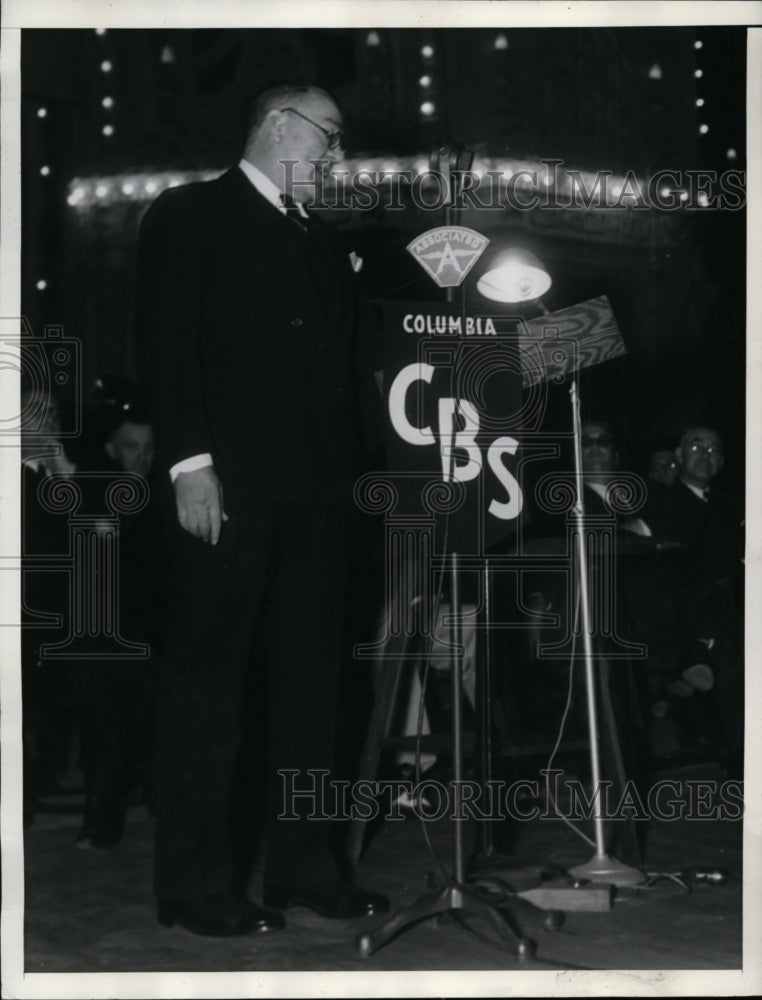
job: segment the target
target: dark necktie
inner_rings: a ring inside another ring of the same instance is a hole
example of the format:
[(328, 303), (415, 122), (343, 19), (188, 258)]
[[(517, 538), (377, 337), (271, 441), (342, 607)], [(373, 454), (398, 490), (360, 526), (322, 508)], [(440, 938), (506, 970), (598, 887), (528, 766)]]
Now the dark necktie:
[(286, 217), (296, 224), (303, 232), (307, 232), (307, 219), (301, 213), (296, 203), (290, 195), (286, 194), (281, 194), (280, 201), (284, 207)]

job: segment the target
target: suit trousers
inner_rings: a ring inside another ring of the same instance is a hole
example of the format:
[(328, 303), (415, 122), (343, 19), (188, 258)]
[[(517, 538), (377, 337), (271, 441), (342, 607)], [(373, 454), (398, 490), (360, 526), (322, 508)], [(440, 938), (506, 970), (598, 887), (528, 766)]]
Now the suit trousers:
[[(266, 770), (266, 839), (265, 882), (274, 885), (316, 885), (337, 875), (329, 845), (330, 822), (306, 817), (322, 814), (320, 795), (302, 797), (293, 804), (299, 819), (278, 819), (284, 808), (284, 781), (278, 770), (296, 770), (295, 787), (310, 789), (312, 780), (302, 772), (312, 769), (332, 770), (346, 557), (347, 513), (340, 505), (314, 505), (225, 498), (226, 521), (217, 546), (202, 542), (177, 527), (175, 532), (168, 643), (160, 671), (157, 698), (155, 891), (159, 898), (192, 898), (231, 890), (234, 871), (232, 818), (235, 796), (248, 786), (240, 781), (239, 756), (242, 735), (266, 715), (265, 759), (259, 765)], [(246, 716), (244, 694), (248, 688), (263, 709)], [(251, 795), (258, 783), (252, 775)]]

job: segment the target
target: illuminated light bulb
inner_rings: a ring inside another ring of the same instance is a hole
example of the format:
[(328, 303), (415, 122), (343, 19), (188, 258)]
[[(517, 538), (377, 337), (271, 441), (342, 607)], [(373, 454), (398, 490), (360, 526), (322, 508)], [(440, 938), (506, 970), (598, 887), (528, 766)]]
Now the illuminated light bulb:
[(161, 51), (160, 60), (162, 64), (173, 64), (175, 60), (174, 50), (169, 46), (164, 46)]
[(672, 188), (665, 186), (660, 189), (659, 194), (663, 197), (669, 197), (672, 193)]
[(703, 107), (706, 101), (702, 98), (698, 98), (695, 102), (696, 107)]
[(550, 288), (552, 282), (550, 276), (538, 259), (528, 252), (517, 250), (512, 250), (499, 255), (492, 265), (491, 269), (481, 276), (477, 284), (478, 291), (486, 297), (494, 301), (513, 302), (527, 301), (539, 298)]
[(113, 135), (115, 131), (113, 125), (109, 124), (103, 126), (102, 131), (102, 135), (109, 137)]
[(662, 78), (663, 75), (662, 70), (659, 64), (654, 63), (649, 70), (648, 75), (650, 79), (658, 80)]
[(96, 186), (95, 193), (97, 197), (102, 198), (106, 196), (109, 190), (107, 185), (101, 184)]
[(420, 106), (420, 111), (423, 115), (428, 117), (433, 115), (435, 113), (436, 107), (434, 103), (430, 101), (424, 101)]
[(732, 160), (737, 158), (737, 151), (732, 147), (727, 150), (726, 155), (727, 158)]
[(380, 45), (380, 37), (377, 31), (373, 30), (367, 33), (366, 40), (366, 45), (370, 47), (376, 47)]
[(167, 186), (171, 188), (179, 186), (181, 182), (180, 179), (174, 177), (172, 178), (171, 178)]
[(84, 197), (86, 193), (84, 187), (78, 186), (72, 191), (67, 200), (69, 204), (73, 205), (78, 203)]
[(46, 108), (44, 107), (40, 107), (37, 112), (37, 116), (40, 118), (44, 118), (46, 117), (48, 113)]
[(703, 46), (703, 41), (702, 41), (698, 39), (694, 42), (694, 48), (698, 50), (702, 48)]
[(701, 191), (698, 195), (698, 202), (701, 207), (709, 207), (709, 198), (706, 192)]
[(47, 165), (43, 165), (40, 169), (40, 174), (43, 176), (49, 176), (50, 174), (50, 167)]
[(620, 184), (615, 184), (612, 188), (612, 193), (616, 199), (621, 195), (624, 187)]
[(102, 28), (96, 28), (95, 31), (96, 35), (102, 36), (106, 34), (108, 29), (100, 27)]
[(106, 96), (102, 99), (101, 103), (104, 108), (109, 109), (114, 106), (114, 98), (110, 96)]
[(434, 47), (428, 44), (421, 47), (421, 56), (426, 59), (431, 59), (434, 54)]
[(699, 68), (694, 71), (694, 77), (698, 79), (703, 77), (703, 72), (704, 71)]
[(684, 191), (683, 190), (680, 194), (680, 200), (685, 202), (688, 198), (688, 192)]
[(155, 193), (157, 189), (157, 183), (152, 180), (145, 183), (145, 191), (150, 194)]
[(130, 196), (134, 191), (134, 184), (127, 182), (122, 185), (121, 189), (124, 194)]
[(432, 78), (430, 75), (426, 74), (419, 78), (419, 85), (422, 87), (427, 88), (432, 85)]
[(502, 32), (495, 37), (493, 45), (495, 50), (507, 50), (509, 46), (508, 39)]
[(699, 132), (702, 134), (706, 134), (709, 130), (709, 126), (706, 124), (702, 123), (699, 127)]
[(107, 73), (111, 72), (112, 68), (113, 68), (112, 64), (109, 60), (105, 60), (100, 64), (100, 68), (102, 72)]
[(46, 289), (47, 287), (47, 282), (43, 279), (39, 279), (36, 284), (36, 288), (41, 291)]

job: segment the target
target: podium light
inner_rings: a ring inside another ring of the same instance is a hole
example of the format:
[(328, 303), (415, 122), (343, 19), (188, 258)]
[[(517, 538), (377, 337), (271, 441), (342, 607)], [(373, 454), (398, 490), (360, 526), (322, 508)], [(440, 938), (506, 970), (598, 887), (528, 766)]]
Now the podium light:
[(517, 303), (535, 300), (543, 296), (551, 286), (552, 278), (540, 260), (531, 252), (519, 249), (513, 249), (500, 254), (494, 262), (492, 268), (480, 277), (477, 283), (477, 289), (480, 294), (491, 300), (508, 303)]

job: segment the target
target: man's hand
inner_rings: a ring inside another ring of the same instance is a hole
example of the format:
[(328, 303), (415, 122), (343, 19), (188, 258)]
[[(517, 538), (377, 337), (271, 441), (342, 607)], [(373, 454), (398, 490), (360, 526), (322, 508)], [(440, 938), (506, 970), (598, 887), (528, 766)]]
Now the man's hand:
[(206, 542), (216, 545), (220, 535), (222, 521), (229, 520), (223, 509), (223, 495), (222, 486), (212, 466), (207, 466), (195, 471), (177, 474), (174, 484), (175, 496), (179, 522), (183, 529)]

